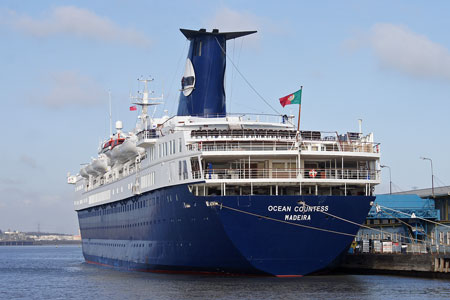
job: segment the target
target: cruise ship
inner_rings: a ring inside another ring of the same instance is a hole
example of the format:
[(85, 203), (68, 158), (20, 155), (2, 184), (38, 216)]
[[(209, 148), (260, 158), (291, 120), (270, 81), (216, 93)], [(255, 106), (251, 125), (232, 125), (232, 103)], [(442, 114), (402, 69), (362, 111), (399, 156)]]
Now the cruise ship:
[(135, 100), (140, 112), (135, 129), (124, 131), (122, 122), (116, 121), (116, 132), (103, 142), (96, 157), (75, 175), (68, 175), (68, 183), (73, 184), (76, 194), (74, 205), (78, 216), (84, 259), (88, 263), (136, 271), (223, 274), (238, 274), (289, 277), (303, 276), (325, 268), (349, 246), (366, 217), (373, 199), (374, 186), (380, 183), (380, 149), (372, 133), (298, 130), (292, 117), (273, 115), (227, 114), (224, 81), (226, 62), (226, 42), (256, 32), (227, 32), (180, 29), (190, 44), (181, 85), (178, 110), (175, 116), (150, 117), (149, 108), (159, 103), (149, 91), (150, 80), (143, 80), (143, 90)]

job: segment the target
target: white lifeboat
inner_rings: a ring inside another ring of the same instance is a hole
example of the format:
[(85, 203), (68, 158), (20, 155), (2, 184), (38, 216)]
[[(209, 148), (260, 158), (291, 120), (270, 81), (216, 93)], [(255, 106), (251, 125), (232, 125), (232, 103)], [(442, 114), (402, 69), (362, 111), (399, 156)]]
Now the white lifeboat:
[(91, 175), (94, 176), (94, 177), (99, 175), (101, 173), (93, 169), (92, 163), (91, 163), (80, 169), (80, 175), (83, 177), (88, 179), (90, 174)]
[(91, 163), (92, 167), (92, 169), (98, 173), (103, 174), (107, 172), (109, 168), (110, 162), (110, 160), (107, 155), (103, 154), (100, 154), (98, 158), (93, 160)]
[(95, 170), (94, 169), (92, 163), (90, 163), (90, 164), (86, 166), (85, 171), (86, 169), (87, 174), (91, 175), (95, 177), (101, 174), (99, 173), (101, 172), (99, 172)]
[(136, 144), (138, 140), (137, 136), (134, 134), (132, 134), (126, 138), (122, 141), (116, 145), (113, 145), (110, 151), (111, 155), (111, 160), (115, 163), (113, 164), (119, 163), (123, 163), (145, 153), (145, 148), (137, 147)]
[(86, 170), (87, 166), (84, 166), (84, 167), (80, 169), (80, 175), (84, 178), (88, 179), (89, 177), (89, 175)]

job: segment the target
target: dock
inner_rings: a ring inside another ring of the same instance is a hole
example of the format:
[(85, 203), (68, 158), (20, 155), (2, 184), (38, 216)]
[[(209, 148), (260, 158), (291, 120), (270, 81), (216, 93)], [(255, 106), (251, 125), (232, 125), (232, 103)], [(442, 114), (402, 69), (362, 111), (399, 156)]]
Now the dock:
[(412, 193), (389, 195), (377, 195), (376, 200), (368, 215), (366, 222), (361, 228), (347, 253), (341, 257), (339, 270), (347, 273), (386, 274), (441, 278), (450, 278), (450, 225), (448, 217), (448, 205), (450, 198), (450, 186), (445, 189), (447, 196), (443, 194), (444, 189), (435, 189), (431, 195), (428, 190), (420, 190), (416, 194)]
[(388, 274), (414, 276), (450, 279), (450, 254), (431, 254), (433, 253), (419, 254), (407, 253), (397, 254), (393, 253), (389, 254), (382, 254), (362, 253), (360, 254), (346, 254), (343, 259), (341, 264), (338, 270), (348, 273), (369, 274)]

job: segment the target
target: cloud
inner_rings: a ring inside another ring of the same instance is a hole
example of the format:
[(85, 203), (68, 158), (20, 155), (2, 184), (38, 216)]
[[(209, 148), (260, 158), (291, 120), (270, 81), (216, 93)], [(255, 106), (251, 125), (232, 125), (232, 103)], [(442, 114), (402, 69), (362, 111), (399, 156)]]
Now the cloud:
[[(214, 28), (220, 29), (220, 32), (237, 31), (245, 31), (260, 30), (264, 26), (265, 20), (252, 14), (245, 12), (241, 12), (225, 7), (219, 9), (213, 17), (207, 21), (207, 27), (211, 29), (207, 30), (209, 31)], [(252, 44), (256, 44), (259, 40), (259, 33), (256, 33), (245, 38)]]
[(26, 188), (22, 187), (0, 187), (0, 194), (5, 196), (0, 198), (0, 229), (3, 230), (10, 228), (25, 231), (36, 230), (39, 223), (41, 226), (41, 230), (47, 232), (76, 233), (78, 230), (76, 214), (73, 210), (72, 204), (74, 199), (73, 193), (69, 193), (68, 190), (58, 192), (53, 190), (49, 191), (37, 190), (27, 186)]
[(53, 72), (47, 79), (49, 87), (48, 92), (41, 96), (36, 97), (38, 102), (50, 108), (56, 109), (68, 106), (94, 106), (103, 102), (107, 96), (106, 91), (101, 88), (99, 84), (89, 77), (81, 74), (75, 71), (63, 71), (59, 72)]
[(212, 27), (220, 29), (220, 31), (237, 31), (256, 30), (261, 27), (262, 20), (254, 15), (244, 12), (240, 12), (224, 7), (217, 11), (213, 18), (208, 21), (208, 25)]
[(11, 178), (0, 178), (0, 185), (11, 186), (22, 184), (23, 182), (20, 180), (15, 179)]
[(404, 26), (385, 23), (381, 23), (373, 25), (367, 39), (366, 37), (348, 41), (346, 43), (347, 48), (351, 48), (355, 49), (362, 45), (366, 45), (370, 46), (382, 67), (389, 68), (410, 76), (421, 78), (434, 78), (450, 80), (450, 51), (442, 45), (432, 41), (425, 36), (416, 33)]
[(23, 154), (19, 157), (19, 161), (23, 164), (33, 169), (37, 169), (38, 167), (37, 163), (35, 159), (27, 155)]
[(150, 40), (143, 34), (133, 29), (127, 28), (122, 28), (107, 18), (98, 15), (86, 9), (80, 8), (73, 6), (62, 6), (53, 8), (42, 20), (25, 15), (19, 15), (13, 11), (9, 11), (6, 23), (17, 30), (38, 38), (42, 38), (61, 35), (74, 36), (99, 41), (121, 43), (128, 44), (133, 46), (146, 47), (150, 46)]

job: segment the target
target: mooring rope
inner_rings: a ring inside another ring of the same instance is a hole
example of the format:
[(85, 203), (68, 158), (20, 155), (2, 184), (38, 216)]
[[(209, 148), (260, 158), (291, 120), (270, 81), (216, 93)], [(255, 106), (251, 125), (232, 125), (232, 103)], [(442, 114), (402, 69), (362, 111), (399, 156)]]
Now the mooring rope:
[(401, 211), (400, 211), (390, 208), (384, 206), (378, 205), (381, 208), (387, 209), (401, 214), (409, 216), (411, 218), (414, 218), (428, 222), (445, 227), (450, 228), (450, 226), (448, 225), (442, 224), (434, 221), (419, 217), (415, 216), (413, 217), (412, 214), (405, 213)]
[[(321, 213), (323, 213), (329, 216), (331, 216), (338, 219), (358, 226), (364, 228), (375, 231), (392, 236), (394, 234), (393, 233), (379, 229), (368, 226), (363, 224), (359, 224), (357, 223), (343, 218), (332, 214), (331, 213), (319, 211)], [(431, 242), (425, 241), (420, 241), (416, 238), (409, 237), (404, 235), (400, 234), (400, 238), (408, 239), (413, 240), (417, 243), (430, 244), (431, 246)], [(413, 244), (415, 243), (410, 243), (404, 242), (407, 244)], [(309, 205), (305, 204), (303, 205), (307, 206)], [(405, 223), (405, 224), (410, 226), (410, 225)], [(390, 213), (385, 212), (388, 214)], [(403, 223), (405, 222), (400, 221)]]
[(254, 216), (256, 217), (274, 221), (291, 225), (321, 231), (328, 232), (336, 234), (345, 235), (347, 236), (356, 237), (356, 235), (332, 230), (325, 229), (307, 225), (294, 223), (283, 220), (281, 220), (258, 214), (249, 212), (231, 207), (221, 204), (223, 203), (218, 203), (216, 204), (212, 204), (212, 206), (220, 206), (220, 208), (224, 208), (241, 213)]
[[(301, 224), (289, 222), (284, 220), (281, 220), (258, 214), (249, 212), (235, 208), (227, 206), (222, 203), (217, 202), (215, 203), (211, 203), (210, 206), (219, 206), (221, 210), (223, 208), (237, 212), (268, 220), (282, 223), (299, 227), (307, 228), (313, 230), (321, 231), (326, 232), (353, 237), (357, 237), (359, 235), (332, 230)], [(319, 211), (319, 212), (348, 223), (364, 228), (392, 236), (393, 233), (379, 229), (367, 226), (363, 224), (359, 224), (350, 220), (340, 217), (330, 213), (326, 212)], [(406, 244), (414, 245), (419, 243), (426, 244), (432, 244), (430, 242), (424, 241), (420, 241), (413, 237), (415, 243), (403, 242), (401, 243)], [(405, 239), (410, 239), (412, 238), (399, 234), (398, 237)], [(304, 204), (306, 206), (310, 205)]]

